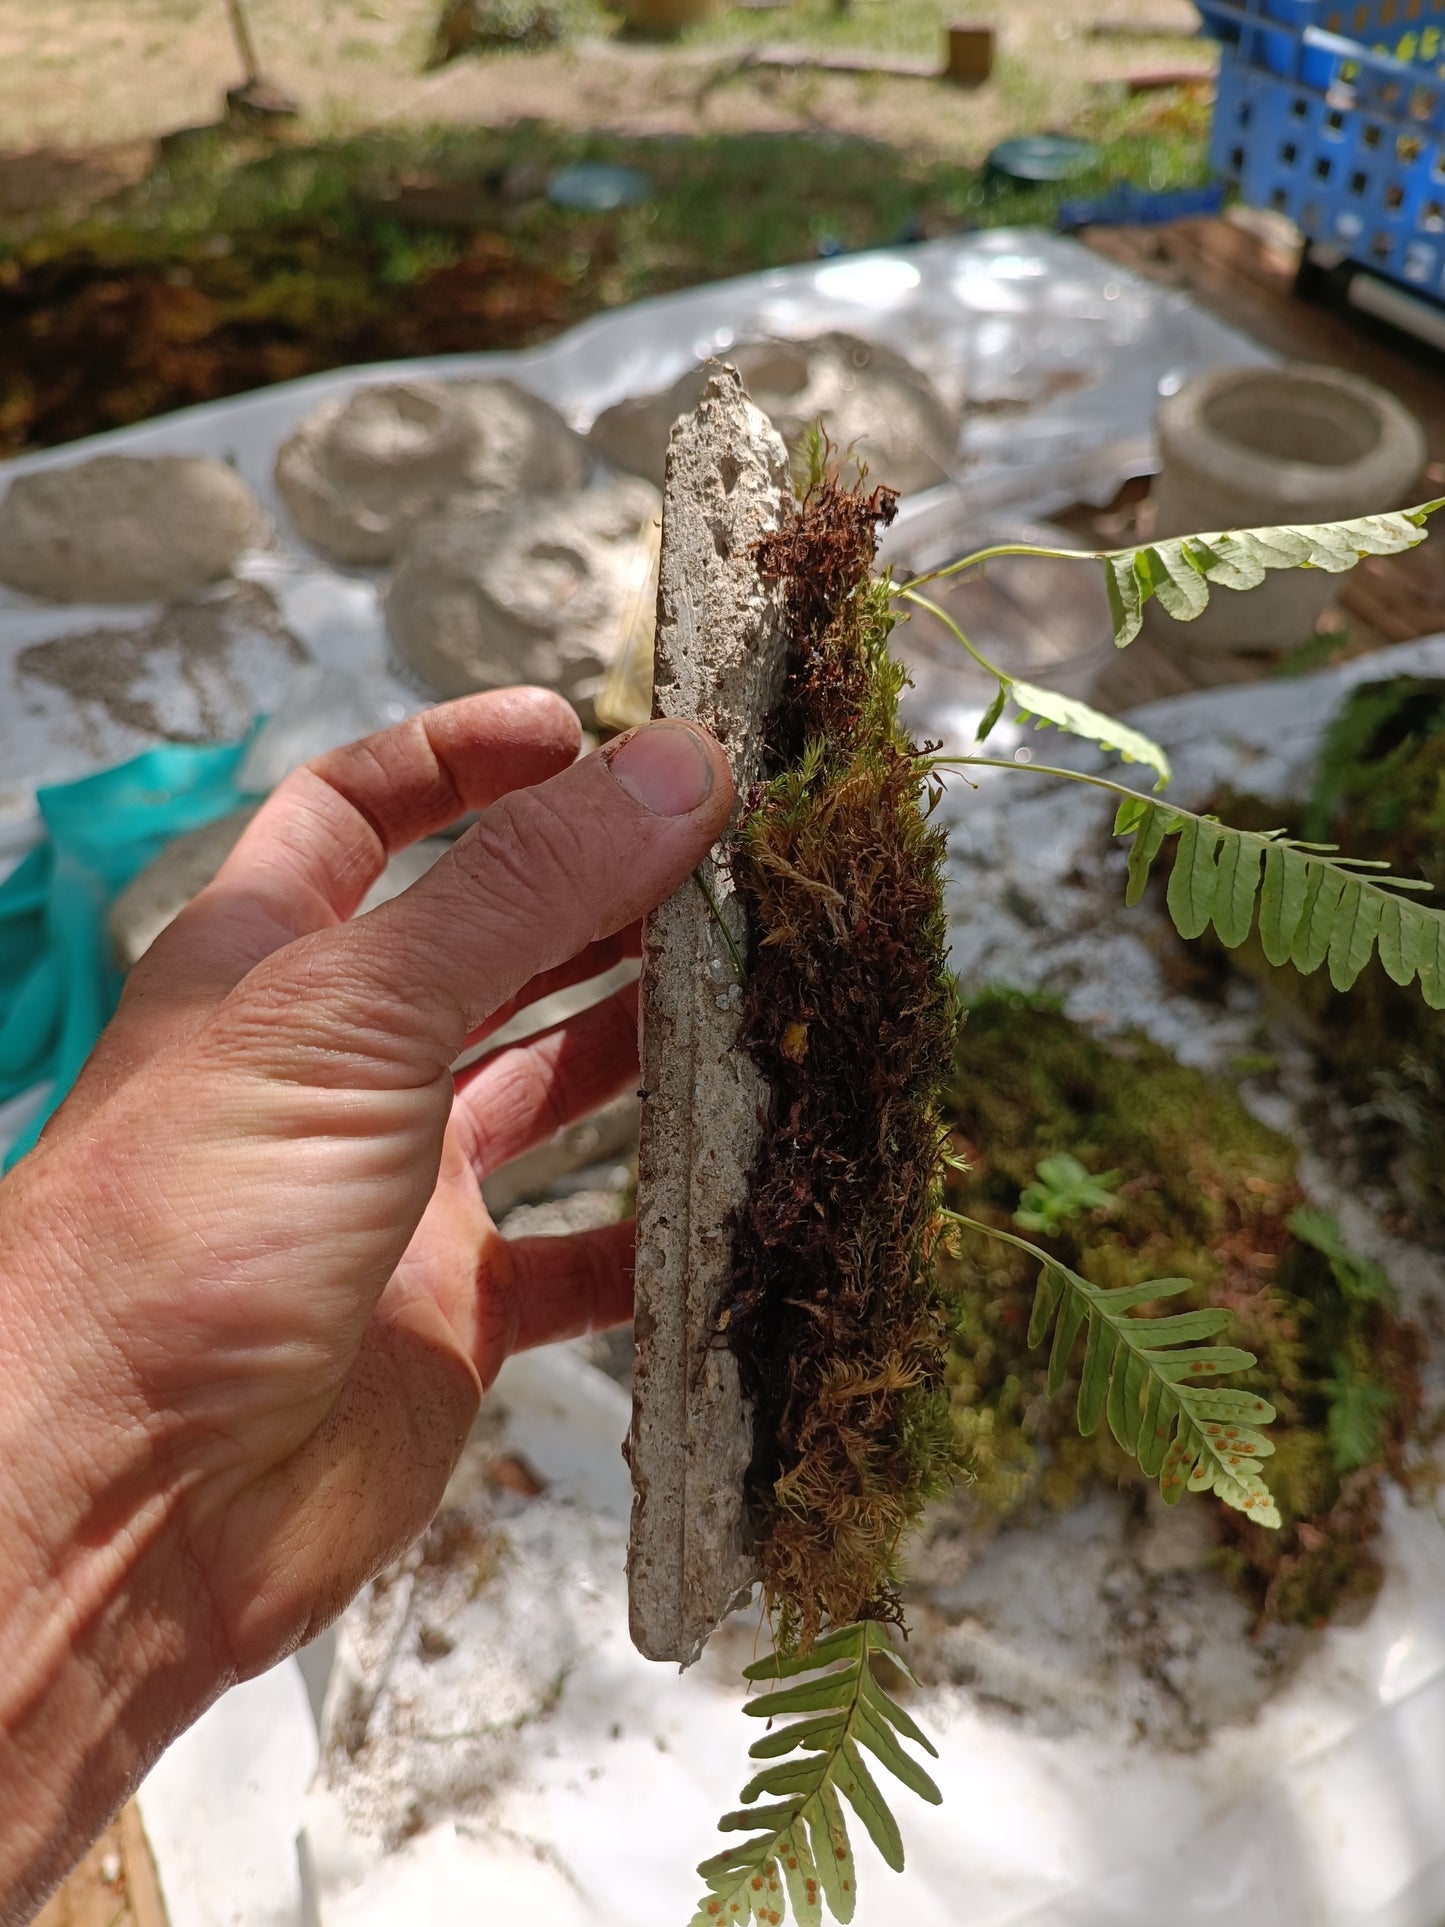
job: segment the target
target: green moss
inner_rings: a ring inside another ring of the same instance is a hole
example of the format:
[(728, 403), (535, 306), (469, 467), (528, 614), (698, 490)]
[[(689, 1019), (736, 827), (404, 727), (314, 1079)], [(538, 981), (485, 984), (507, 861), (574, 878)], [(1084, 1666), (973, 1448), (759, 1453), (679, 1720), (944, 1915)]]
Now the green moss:
[[(1092, 1173), (1125, 1172), (1111, 1203), (1060, 1221), (1044, 1245), (1094, 1283), (1115, 1288), (1167, 1276), (1189, 1277), (1195, 1290), (1168, 1307), (1224, 1306), (1234, 1315), (1232, 1339), (1257, 1354), (1258, 1368), (1241, 1381), (1277, 1405), (1276, 1452), (1264, 1469), (1285, 1525), (1270, 1532), (1221, 1506), (1210, 1508), (1227, 1572), (1266, 1617), (1314, 1622), (1379, 1580), (1370, 1543), (1379, 1525), (1382, 1478), (1401, 1473), (1419, 1406), (1420, 1337), (1345, 1253), (1335, 1257), (1290, 1227), (1301, 1201), (1293, 1146), (1251, 1117), (1233, 1092), (1139, 1039), (1103, 1039), (1024, 997), (1002, 994), (982, 998), (970, 1011), (947, 1104), (956, 1149), (970, 1169), (949, 1179), (950, 1203), (973, 1216), (1007, 1227), (1041, 1160), (1069, 1151)], [(955, 1345), (948, 1376), (981, 1501), (1004, 1514), (1031, 1500), (1057, 1510), (1074, 1503), (1094, 1479), (1131, 1489), (1148, 1483), (1104, 1429), (1087, 1441), (1073, 1433), (1074, 1380), (1056, 1402), (1045, 1397), (1046, 1356), (1026, 1345), (1035, 1269), (1006, 1246), (970, 1244), (945, 1271), (955, 1302)]]
[(751, 926), (743, 1040), (769, 1087), (770, 1106), (746, 1205), (736, 1226), (733, 1287), (723, 1320), (755, 1412), (756, 1454), (750, 1477), (765, 1591), (783, 1637), (809, 1643), (823, 1624), (897, 1615), (896, 1558), (899, 1541), (950, 1476), (959, 1456), (944, 1380), (949, 1326), (938, 1279), (940, 1102), (951, 1064), (958, 1005), (945, 966), (944, 835), (928, 822), (927, 780), (896, 719), (904, 673), (886, 650), (892, 622), (887, 585), (871, 578), (878, 524), (892, 517), (892, 496), (842, 488), (832, 476), (817, 479), (759, 556), (764, 572), (783, 582), (789, 637), (788, 679), (767, 730), (772, 775), (739, 833), (733, 871)]
[[(1445, 1236), (1445, 1168), (1437, 1152), (1445, 1126), (1445, 1014), (1428, 1009), (1414, 989), (1395, 986), (1374, 956), (1349, 993), (1334, 992), (1323, 972), (1304, 978), (1291, 968), (1273, 969), (1254, 935), (1240, 951), (1229, 953), (1228, 966), (1252, 976), (1313, 1047), (1332, 1086), (1348, 1106), (1369, 1177), (1392, 1185), (1408, 1209), (1411, 1230), (1437, 1241)], [(1397, 875), (1424, 877), (1439, 889), (1445, 885), (1445, 681), (1403, 677), (1355, 689), (1326, 735), (1317, 782), (1310, 797), (1293, 809), (1243, 796), (1222, 797), (1214, 806), (1224, 819), (1246, 828), (1284, 825), (1297, 834), (1383, 859)], [(1225, 968), (1223, 954), (1214, 946), (1214, 968)]]

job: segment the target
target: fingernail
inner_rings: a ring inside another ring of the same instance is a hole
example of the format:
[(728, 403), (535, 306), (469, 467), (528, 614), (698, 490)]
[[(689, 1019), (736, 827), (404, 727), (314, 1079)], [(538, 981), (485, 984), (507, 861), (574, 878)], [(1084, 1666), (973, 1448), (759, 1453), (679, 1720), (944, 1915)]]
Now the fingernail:
[(607, 756), (608, 767), (625, 790), (654, 815), (673, 817), (682, 816), (701, 806), (713, 787), (713, 769), (700, 735), (683, 722), (664, 720), (640, 728)]

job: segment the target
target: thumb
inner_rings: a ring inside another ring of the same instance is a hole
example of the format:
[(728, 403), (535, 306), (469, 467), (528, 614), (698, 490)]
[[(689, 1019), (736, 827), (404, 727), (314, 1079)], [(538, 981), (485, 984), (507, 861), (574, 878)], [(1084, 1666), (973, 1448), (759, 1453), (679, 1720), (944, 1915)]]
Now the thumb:
[(299, 1072), (297, 1049), (328, 1064), (324, 1082), (334, 1082), (343, 1063), (365, 1058), (371, 1085), (381, 1065), (388, 1086), (429, 1082), (453, 1062), (468, 1034), (533, 978), (641, 917), (682, 884), (726, 828), (735, 794), (727, 756), (699, 725), (670, 719), (643, 726), (535, 787), (512, 792), (493, 805), (434, 867), (403, 895), (350, 923), (294, 943), (257, 967), (227, 1002), (260, 998), (265, 1022), (242, 1025), (252, 1044), (251, 1064), (277, 1053), (291, 1077)]

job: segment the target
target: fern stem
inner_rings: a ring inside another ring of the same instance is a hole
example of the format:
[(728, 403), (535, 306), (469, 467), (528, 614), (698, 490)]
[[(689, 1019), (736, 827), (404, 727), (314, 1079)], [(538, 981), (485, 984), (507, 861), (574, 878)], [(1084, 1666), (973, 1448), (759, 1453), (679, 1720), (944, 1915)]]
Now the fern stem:
[(1012, 759), (959, 755), (931, 755), (918, 759), (927, 768), (947, 766), (986, 767), (1044, 776), (1057, 777), (1089, 785), (1131, 800), (1166, 809), (1178, 815), (1191, 815), (1171, 803), (1157, 804), (1151, 796), (1105, 778), (1063, 767), (1034, 763), (1019, 763)]
[(992, 560), (1009, 556), (1028, 556), (1046, 559), (1073, 560), (1107, 560), (1110, 555), (1132, 553), (1132, 551), (1086, 551), (1054, 548), (1018, 543), (994, 545), (910, 579), (909, 588), (947, 578), (983, 565)]
[(1013, 678), (985, 657), (941, 606), (929, 598), (918, 594), (911, 586), (894, 590), (895, 597), (919, 606), (943, 622), (967, 653), (986, 671), (997, 678), (1001, 685), (1010, 686)]
[(727, 946), (740, 984), (746, 984), (748, 975), (746, 965), (730, 928), (713, 893), (698, 869), (693, 872), (693, 878), (702, 894)]

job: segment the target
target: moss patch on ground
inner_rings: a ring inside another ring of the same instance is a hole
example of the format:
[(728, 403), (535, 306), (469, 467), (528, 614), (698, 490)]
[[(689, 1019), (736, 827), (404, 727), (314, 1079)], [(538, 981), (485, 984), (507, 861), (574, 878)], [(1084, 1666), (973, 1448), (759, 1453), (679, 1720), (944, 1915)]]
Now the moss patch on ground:
[[(1038, 1000), (1002, 993), (980, 999), (970, 1011), (946, 1103), (956, 1152), (971, 1168), (948, 1176), (948, 1202), (968, 1214), (1007, 1229), (1042, 1159), (1069, 1153), (1095, 1176), (1120, 1172), (1110, 1206), (1082, 1210), (1032, 1237), (1095, 1284), (1122, 1288), (1165, 1276), (1189, 1276), (1194, 1290), (1166, 1308), (1226, 1307), (1236, 1321), (1229, 1338), (1257, 1354), (1259, 1365), (1240, 1382), (1276, 1405), (1275, 1455), (1262, 1467), (1285, 1524), (1269, 1532), (1219, 1504), (1209, 1506), (1225, 1570), (1266, 1619), (1313, 1624), (1325, 1620), (1345, 1599), (1371, 1595), (1380, 1578), (1373, 1551), (1387, 1477), (1403, 1478), (1419, 1414), (1421, 1334), (1397, 1315), (1382, 1276), (1338, 1249), (1327, 1221), (1302, 1217), (1294, 1147), (1250, 1116), (1234, 1093), (1138, 1038), (1100, 1039)], [(1036, 1267), (1008, 1247), (972, 1241), (944, 1267), (957, 1318), (950, 1376), (956, 1422), (966, 1446), (980, 1503), (1003, 1516), (1028, 1503), (1060, 1510), (1076, 1502), (1093, 1479), (1140, 1490), (1148, 1483), (1104, 1428), (1085, 1441), (1073, 1429), (1076, 1377), (1055, 1402), (1045, 1396), (1047, 1352), (1026, 1346)]]
[[(172, 150), (140, 185), (83, 215), (13, 224), (0, 238), (0, 458), (317, 371), (366, 361), (529, 346), (594, 312), (684, 287), (816, 257), (821, 248), (853, 250), (990, 224), (1050, 221), (1059, 192), (1010, 190), (971, 168), (829, 133), (636, 138), (526, 125), (510, 129), (414, 128), (270, 147), (253, 136), (195, 138)], [(1207, 109), (1156, 104), (1111, 112), (1101, 174), (1071, 184), (1069, 192), (1092, 193), (1121, 178), (1165, 186), (1203, 178)], [(594, 212), (554, 207), (545, 192), (553, 171), (583, 161), (641, 168), (654, 190), (641, 206)]]
[[(1365, 1179), (1394, 1193), (1401, 1203), (1397, 1229), (1436, 1244), (1445, 1242), (1445, 1170), (1438, 1153), (1445, 1131), (1445, 1013), (1429, 1010), (1415, 990), (1393, 984), (1374, 955), (1349, 993), (1335, 992), (1324, 973), (1303, 977), (1291, 967), (1270, 967), (1255, 934), (1238, 951), (1225, 953), (1213, 942), (1204, 951), (1206, 969), (1217, 983), (1228, 970), (1240, 970), (1262, 986), (1273, 1014), (1303, 1034), (1349, 1114), (1351, 1133)], [(1219, 798), (1213, 806), (1222, 819), (1248, 829), (1283, 825), (1299, 836), (1336, 843), (1350, 855), (1384, 860), (1395, 875), (1425, 877), (1438, 891), (1445, 887), (1445, 681), (1408, 677), (1362, 685), (1352, 692), (1327, 733), (1312, 794), (1292, 809), (1239, 794)]]
[(756, 1454), (749, 1478), (765, 1592), (783, 1642), (809, 1644), (824, 1624), (898, 1615), (897, 1554), (900, 1540), (951, 1477), (959, 1457), (944, 1384), (950, 1321), (938, 1278), (940, 1103), (951, 1067), (958, 1004), (945, 964), (944, 833), (929, 822), (928, 779), (896, 720), (904, 672), (888, 655), (889, 585), (871, 578), (878, 525), (892, 518), (891, 493), (844, 489), (830, 476), (818, 478), (759, 554), (763, 572), (783, 583), (789, 647), (786, 685), (767, 729), (771, 780), (751, 799), (732, 865), (751, 928), (742, 1041), (766, 1080), (771, 1100), (747, 1201), (735, 1229), (733, 1286), (721, 1319), (755, 1412)]

